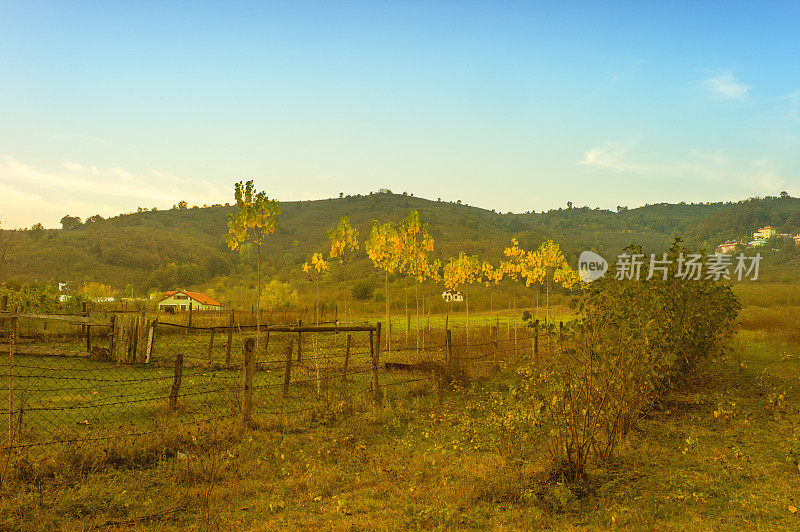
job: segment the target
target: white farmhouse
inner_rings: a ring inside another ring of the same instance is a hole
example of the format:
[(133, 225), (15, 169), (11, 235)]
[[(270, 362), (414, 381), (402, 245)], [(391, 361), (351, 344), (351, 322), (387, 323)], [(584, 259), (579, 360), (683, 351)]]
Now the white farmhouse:
[(181, 290), (179, 291), (169, 291), (164, 293), (165, 297), (159, 301), (157, 305), (159, 310), (169, 312), (189, 310), (190, 303), (193, 310), (203, 311), (206, 310), (223, 310), (223, 305), (209, 296), (199, 293)]
[(446, 290), (441, 294), (444, 301), (449, 303), (456, 302), (463, 302), (464, 300), (463, 296), (459, 291), (451, 290)]

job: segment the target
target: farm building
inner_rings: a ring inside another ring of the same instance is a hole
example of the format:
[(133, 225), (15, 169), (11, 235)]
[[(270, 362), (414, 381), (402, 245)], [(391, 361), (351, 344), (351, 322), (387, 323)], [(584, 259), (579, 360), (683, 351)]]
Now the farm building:
[(800, 234), (796, 234), (798, 235), (794, 235), (793, 238), (795, 242), (796, 245), (800, 245)]
[(182, 291), (169, 291), (164, 293), (165, 297), (157, 303), (158, 310), (170, 312), (189, 310), (189, 305), (192, 304), (192, 309), (201, 311), (208, 310), (222, 310), (223, 306), (221, 303), (206, 295), (205, 294), (180, 290)]
[(464, 300), (462, 295), (459, 291), (451, 290), (446, 290), (441, 294), (444, 301), (449, 303), (456, 302), (463, 302)]

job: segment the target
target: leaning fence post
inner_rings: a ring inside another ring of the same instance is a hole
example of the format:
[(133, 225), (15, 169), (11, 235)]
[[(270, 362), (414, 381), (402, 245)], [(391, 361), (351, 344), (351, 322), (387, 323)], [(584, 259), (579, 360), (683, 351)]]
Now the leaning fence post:
[(346, 342), (345, 357), (343, 371), (343, 382), (346, 382), (347, 378), (347, 374), (350, 354), (352, 335), (347, 333)]
[(379, 356), (381, 329), (381, 324), (379, 321), (376, 325), (374, 336), (372, 330), (370, 330), (370, 347), (372, 367), (372, 383), (373, 399), (376, 403), (380, 403), (381, 399), (381, 393), (379, 385), (378, 374)]
[(252, 412), (252, 388), (255, 359), (254, 351), (255, 347), (255, 339), (249, 338), (245, 341), (244, 348), (243, 381), (242, 418), (243, 423), (246, 427), (250, 424)]
[(291, 379), (291, 372), (293, 353), (293, 339), (289, 339), (286, 350), (285, 365), (285, 371), (283, 387), (283, 397), (285, 398), (289, 396), (289, 392)]
[(230, 366), (230, 362), (232, 346), (234, 326), (235, 319), (234, 314), (234, 310), (230, 310), (230, 315), (228, 328), (227, 335), (226, 354), (225, 365), (226, 367)]
[(174, 376), (169, 398), (169, 410), (174, 412), (177, 407), (178, 396), (181, 384), (183, 364), (183, 353), (179, 352), (176, 356), (174, 367)]

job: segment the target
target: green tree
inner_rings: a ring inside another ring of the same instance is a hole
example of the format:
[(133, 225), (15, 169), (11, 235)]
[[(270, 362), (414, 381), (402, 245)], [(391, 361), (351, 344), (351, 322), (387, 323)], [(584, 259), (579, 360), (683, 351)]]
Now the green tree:
[(237, 207), (237, 212), (228, 214), (228, 232), (225, 237), (226, 243), (231, 250), (242, 252), (246, 245), (250, 245), (255, 248), (257, 259), (257, 292), (256, 303), (257, 307), (256, 322), (257, 327), (256, 340), (256, 352), (259, 348), (261, 284), (261, 250), (264, 238), (275, 231), (280, 213), (280, 207), (277, 200), (269, 199), (264, 191), (256, 191), (252, 179), (244, 183), (240, 181), (235, 184), (235, 196)]
[(74, 230), (79, 229), (82, 225), (80, 217), (75, 216), (65, 215), (60, 221), (63, 230)]
[(357, 282), (354, 286), (352, 290), (352, 294), (355, 300), (361, 302), (363, 305), (363, 302), (373, 299), (375, 292), (375, 288), (372, 282), (368, 280), (362, 280)]

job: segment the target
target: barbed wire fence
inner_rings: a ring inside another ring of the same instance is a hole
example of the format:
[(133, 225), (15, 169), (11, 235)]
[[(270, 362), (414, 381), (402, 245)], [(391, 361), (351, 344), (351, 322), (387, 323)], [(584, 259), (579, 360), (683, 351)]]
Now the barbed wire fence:
[(0, 416), (8, 421), (4, 453), (46, 452), (55, 446), (77, 442), (112, 440), (142, 436), (162, 430), (165, 418), (200, 427), (228, 418), (240, 418), (243, 424), (304, 423), (347, 407), (355, 400), (380, 404), (385, 395), (432, 393), (441, 402), (454, 382), (486, 377), (524, 357), (552, 351), (552, 334), (539, 335), (538, 328), (524, 328), (505, 335), (497, 325), (476, 327), (471, 331), (429, 328), (414, 335), (393, 339), (391, 350), (381, 349), (382, 323), (355, 325), (264, 324), (259, 330), (230, 318), (223, 326), (220, 319), (203, 326), (159, 321), (159, 317), (136, 312), (84, 313), (80, 315), (29, 314), (0, 310), (0, 384), (5, 392), (0, 400)]

